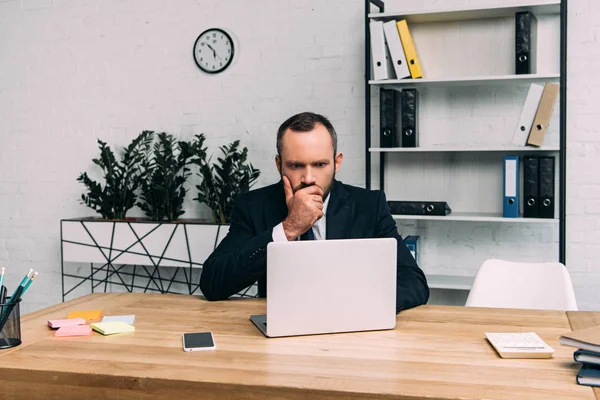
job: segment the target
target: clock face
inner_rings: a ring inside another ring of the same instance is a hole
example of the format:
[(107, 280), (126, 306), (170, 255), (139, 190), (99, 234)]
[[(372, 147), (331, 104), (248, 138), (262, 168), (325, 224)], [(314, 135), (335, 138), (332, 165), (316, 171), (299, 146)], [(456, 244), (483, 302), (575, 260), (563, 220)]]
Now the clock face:
[(234, 46), (233, 41), (229, 35), (224, 30), (213, 28), (205, 31), (197, 38), (193, 48), (194, 59), (199, 68), (208, 73), (218, 73), (224, 71), (232, 62), (234, 54)]

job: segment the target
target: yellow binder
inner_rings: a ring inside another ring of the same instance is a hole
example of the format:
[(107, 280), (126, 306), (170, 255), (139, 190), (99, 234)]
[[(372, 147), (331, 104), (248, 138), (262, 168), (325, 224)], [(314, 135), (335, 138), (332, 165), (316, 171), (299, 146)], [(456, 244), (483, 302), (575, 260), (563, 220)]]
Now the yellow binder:
[(419, 59), (418, 58), (415, 46), (409, 29), (406, 20), (401, 20), (397, 22), (397, 27), (399, 34), (404, 50), (412, 79), (423, 78), (423, 74)]

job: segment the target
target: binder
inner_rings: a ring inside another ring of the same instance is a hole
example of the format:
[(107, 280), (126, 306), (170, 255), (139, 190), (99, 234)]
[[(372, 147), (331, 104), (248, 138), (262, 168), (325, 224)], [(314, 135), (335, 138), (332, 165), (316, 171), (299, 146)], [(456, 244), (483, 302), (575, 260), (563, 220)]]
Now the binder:
[(381, 88), (380, 91), (380, 146), (387, 148), (399, 146), (398, 142), (397, 133), (398, 129), (396, 115), (397, 115), (396, 100), (397, 94), (401, 94), (394, 90)]
[(516, 130), (515, 130), (512, 143), (519, 146), (525, 146), (532, 127), (535, 116), (541, 99), (544, 88), (544, 86), (537, 84), (531, 84), (519, 120)]
[(424, 201), (388, 201), (388, 206), (391, 214), (406, 215), (427, 215), (444, 216), (450, 214), (451, 210), (446, 201), (432, 201), (428, 202)]
[(383, 21), (370, 21), (369, 25), (371, 40), (371, 49), (373, 65), (373, 76), (375, 80), (383, 80), (393, 78), (392, 71), (393, 71), (384, 36), (383, 27)]
[(391, 61), (395, 71), (397, 79), (401, 79), (410, 78), (411, 76), (408, 66), (404, 50), (395, 20), (391, 20), (383, 24), (383, 28), (391, 59)]
[(539, 214), (539, 218), (554, 218), (555, 202), (554, 204), (555, 182), (555, 161), (553, 156), (544, 156), (539, 158), (539, 199), (540, 197)]
[(546, 131), (552, 115), (559, 92), (559, 85), (554, 83), (546, 83), (542, 94), (536, 114), (534, 118), (533, 124), (527, 140), (527, 144), (538, 147), (542, 145)]
[(532, 74), (537, 72), (537, 20), (534, 14), (528, 10), (523, 12), (516, 12), (515, 17), (515, 74)]
[(411, 147), (413, 148), (418, 146), (418, 93), (416, 89), (406, 89), (401, 92), (402, 100), (401, 104), (402, 116), (402, 127), (401, 131), (402, 135), (402, 147)]
[(406, 246), (410, 252), (417, 263), (418, 265), (418, 242), (419, 236), (417, 235), (410, 235), (412, 236), (407, 236), (404, 238), (404, 242)]
[(408, 27), (406, 20), (401, 20), (397, 22), (397, 27), (408, 64), (409, 69), (412, 79), (423, 78), (423, 74), (422, 69), (416, 50), (413, 40), (412, 36)]
[(519, 201), (518, 197), (519, 179), (519, 160), (518, 156), (504, 156), (504, 187), (503, 216), (506, 218), (519, 218)]
[(539, 214), (539, 160), (537, 156), (525, 156), (523, 160), (524, 175), (523, 196), (524, 196), (523, 203), (523, 216), (526, 218), (538, 218)]

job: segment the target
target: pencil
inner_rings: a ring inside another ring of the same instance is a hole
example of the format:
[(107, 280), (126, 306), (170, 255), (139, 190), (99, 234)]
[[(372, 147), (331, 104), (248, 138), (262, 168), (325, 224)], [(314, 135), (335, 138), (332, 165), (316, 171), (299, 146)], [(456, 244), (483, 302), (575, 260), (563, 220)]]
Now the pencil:
[(20, 296), (24, 286), (30, 278), (33, 273), (33, 269), (30, 269), (29, 271), (22, 280), (20, 284), (13, 293), (13, 294), (10, 299), (10, 301), (16, 300), (19, 298), (14, 295)]
[(20, 299), (25, 293), (25, 292), (31, 284), (35, 278), (39, 275), (39, 272), (35, 271), (37, 272), (34, 272), (30, 279), (25, 285), (20, 295)]

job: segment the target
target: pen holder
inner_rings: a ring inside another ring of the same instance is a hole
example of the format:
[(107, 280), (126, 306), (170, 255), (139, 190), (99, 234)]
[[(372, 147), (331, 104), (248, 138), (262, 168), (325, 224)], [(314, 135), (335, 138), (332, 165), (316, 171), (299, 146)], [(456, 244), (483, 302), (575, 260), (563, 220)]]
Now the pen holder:
[(14, 347), (19, 345), (23, 342), (21, 340), (20, 317), (20, 306), (21, 298), (17, 302), (13, 303), (8, 302), (0, 303), (0, 308), (1, 312), (0, 317), (0, 350)]

